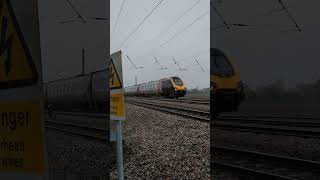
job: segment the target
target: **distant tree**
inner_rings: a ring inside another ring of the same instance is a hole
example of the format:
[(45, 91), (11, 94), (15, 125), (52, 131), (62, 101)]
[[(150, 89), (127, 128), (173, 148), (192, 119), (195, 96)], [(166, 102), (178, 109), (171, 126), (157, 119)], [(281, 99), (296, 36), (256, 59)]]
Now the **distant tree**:
[(296, 87), (292, 88), (286, 88), (285, 85), (284, 81), (278, 80), (277, 80), (268, 85), (262, 86), (257, 87), (255, 90), (250, 89), (249, 87), (245, 87), (245, 91), (247, 99), (247, 101), (264, 102), (282, 102), (303, 103), (320, 103), (320, 80), (317, 81), (313, 83), (305, 83), (297, 84)]

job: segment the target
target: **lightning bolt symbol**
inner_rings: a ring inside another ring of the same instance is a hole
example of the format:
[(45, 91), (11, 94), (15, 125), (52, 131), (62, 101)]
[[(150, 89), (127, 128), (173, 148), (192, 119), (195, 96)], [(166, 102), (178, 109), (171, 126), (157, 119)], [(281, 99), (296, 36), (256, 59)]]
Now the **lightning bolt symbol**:
[[(7, 17), (3, 17), (1, 24), (1, 28), (0, 47), (0, 60), (4, 60), (4, 69), (7, 76), (11, 72), (12, 68), (11, 57), (11, 50), (13, 37), (12, 35), (7, 39), (6, 39), (8, 24), (8, 19)], [(6, 54), (6, 58), (2, 58), (4, 54)]]

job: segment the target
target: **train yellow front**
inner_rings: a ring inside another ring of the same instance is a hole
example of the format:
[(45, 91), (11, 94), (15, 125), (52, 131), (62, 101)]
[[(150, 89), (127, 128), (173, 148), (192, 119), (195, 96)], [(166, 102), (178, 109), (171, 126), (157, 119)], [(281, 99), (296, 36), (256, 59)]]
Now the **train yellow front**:
[(216, 116), (222, 112), (228, 112), (237, 111), (239, 106), (244, 98), (244, 87), (239, 75), (234, 66), (230, 60), (222, 51), (215, 48), (211, 48), (210, 71), (210, 81), (211, 111), (212, 115)]

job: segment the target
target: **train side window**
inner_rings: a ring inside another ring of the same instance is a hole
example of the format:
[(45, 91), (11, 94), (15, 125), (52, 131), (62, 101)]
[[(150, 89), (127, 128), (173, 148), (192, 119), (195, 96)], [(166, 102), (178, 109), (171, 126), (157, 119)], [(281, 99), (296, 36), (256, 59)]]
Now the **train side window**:
[(171, 80), (166, 81), (168, 82), (168, 86), (169, 88), (173, 87)]
[(165, 80), (165, 88), (171, 88), (172, 86), (171, 80), (169, 79), (167, 80)]

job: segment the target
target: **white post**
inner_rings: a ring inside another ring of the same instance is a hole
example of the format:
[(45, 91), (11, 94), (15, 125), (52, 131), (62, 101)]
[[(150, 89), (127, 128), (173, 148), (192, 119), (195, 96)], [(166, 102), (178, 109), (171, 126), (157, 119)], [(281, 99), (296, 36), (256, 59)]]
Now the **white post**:
[(121, 121), (119, 120), (117, 120), (117, 138), (116, 142), (117, 150), (117, 172), (118, 180), (124, 180), (123, 163), (123, 157), (122, 140), (122, 130)]

